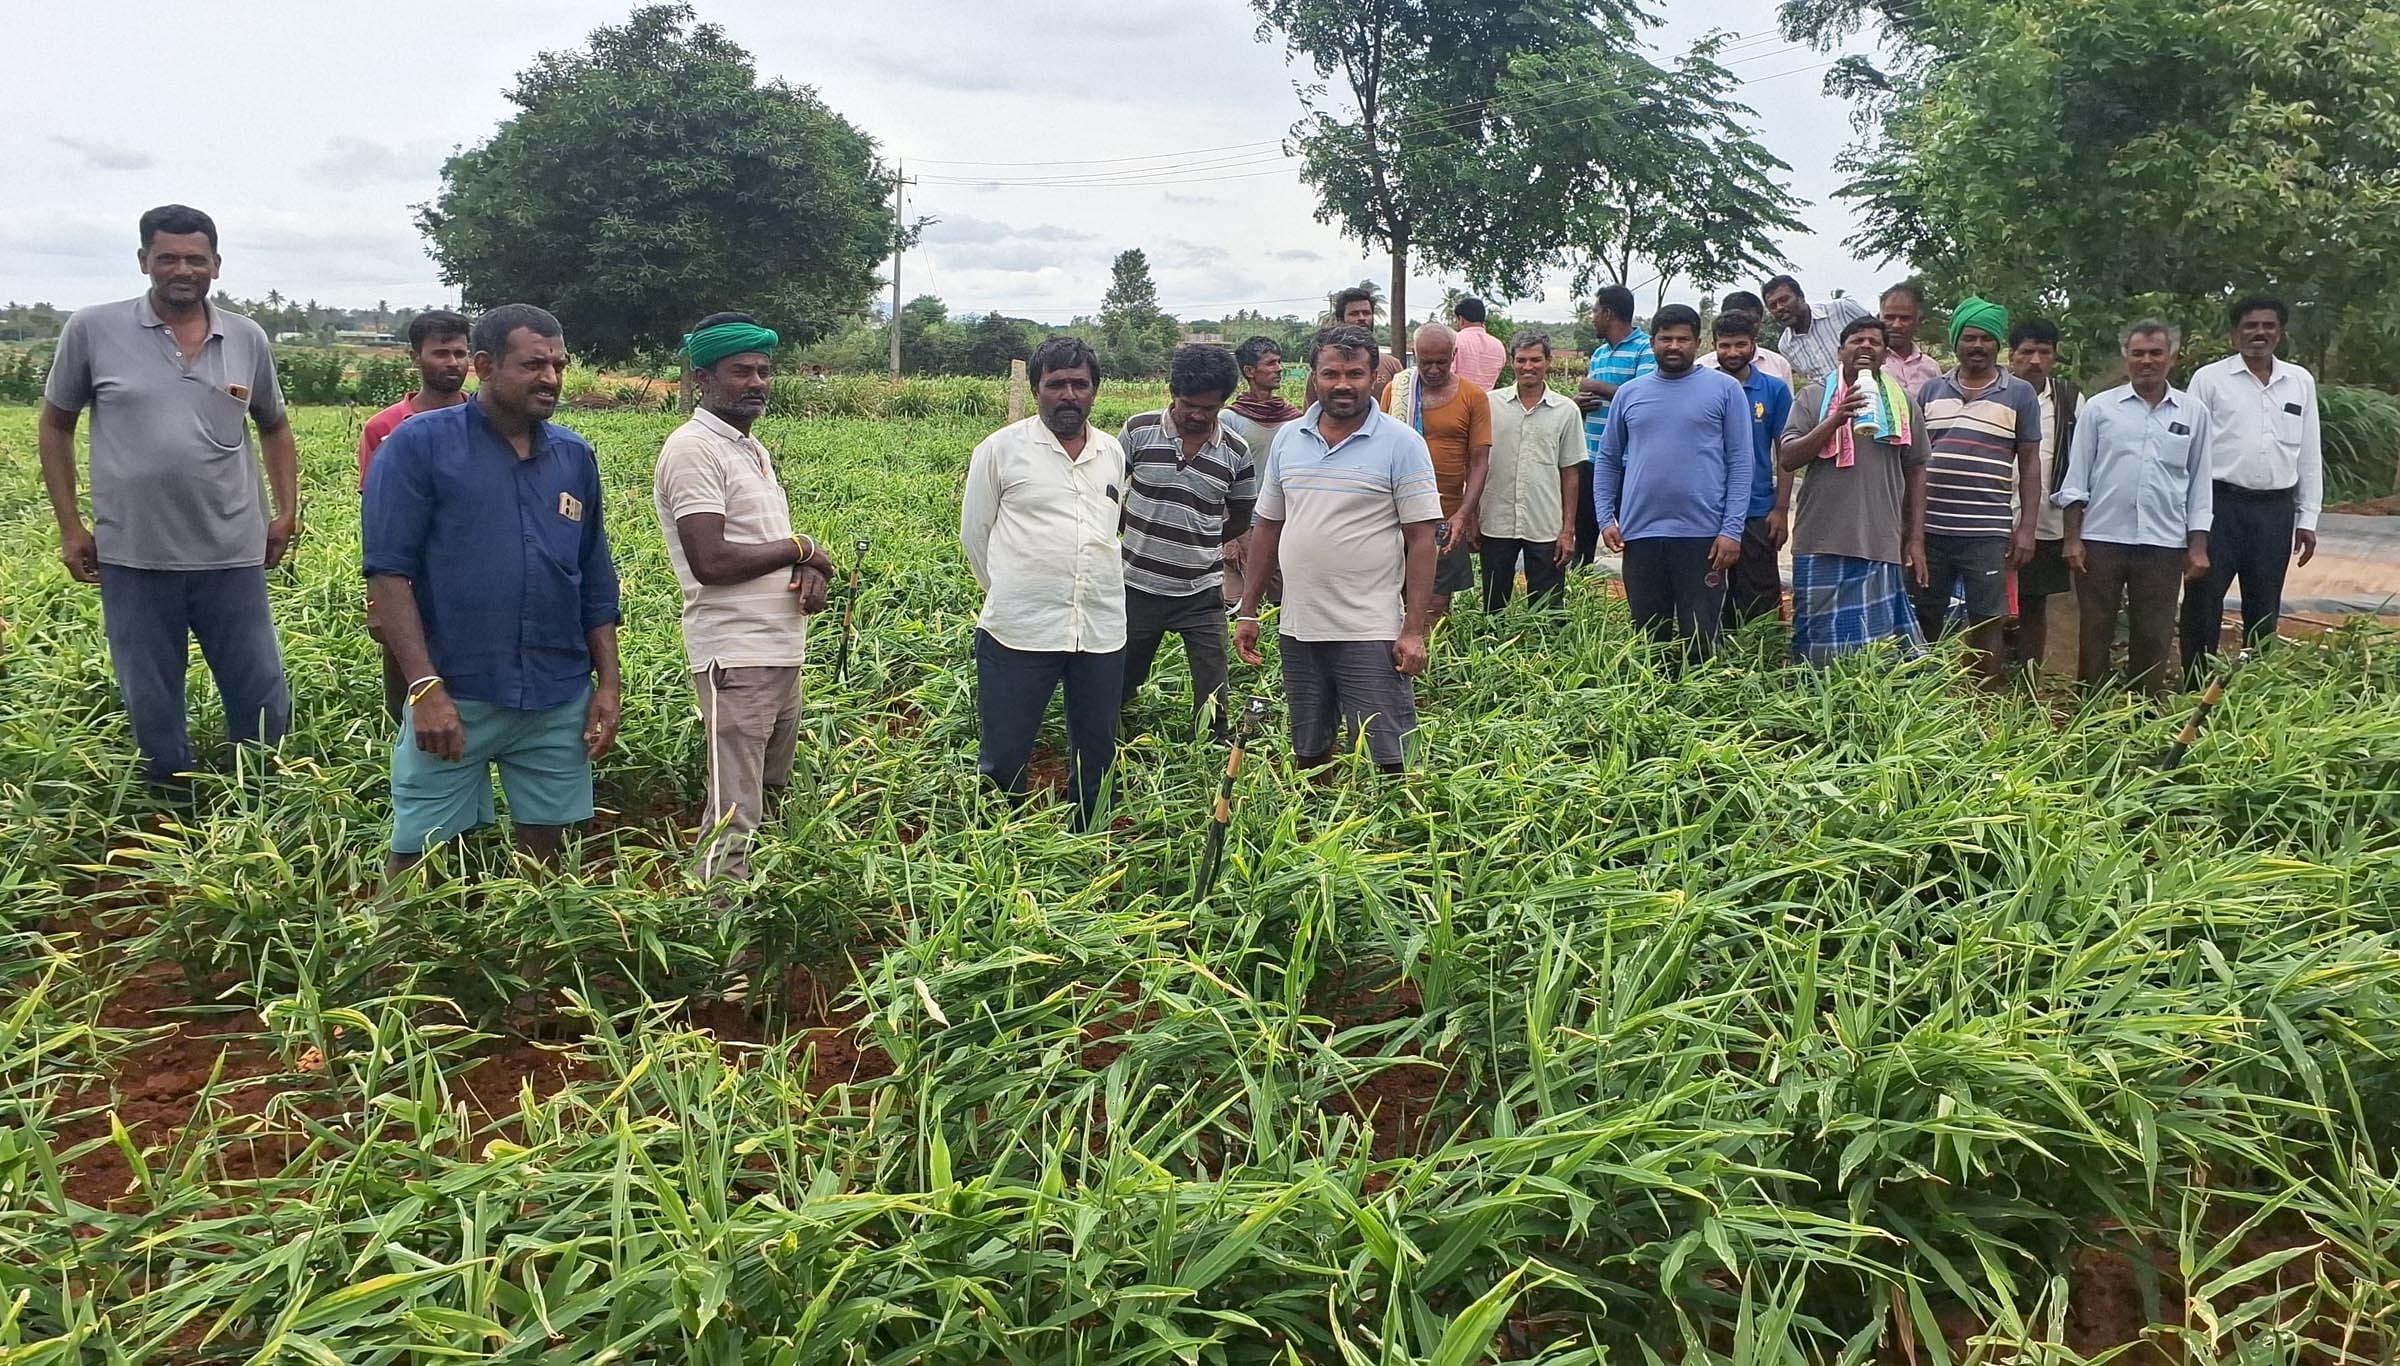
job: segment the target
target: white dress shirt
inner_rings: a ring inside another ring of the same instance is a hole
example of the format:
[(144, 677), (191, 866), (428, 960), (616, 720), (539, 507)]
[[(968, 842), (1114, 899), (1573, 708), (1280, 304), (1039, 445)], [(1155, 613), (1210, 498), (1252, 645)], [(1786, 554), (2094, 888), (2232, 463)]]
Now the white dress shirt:
[(1127, 482), (1127, 462), (1119, 443), (1110, 434), (1088, 425), (1082, 454), (1072, 457), (1036, 415), (995, 432), (974, 449), (964, 495), (959, 535), (976, 579), (987, 592), (977, 625), (1003, 646), (1022, 651), (1106, 653), (1122, 648), (1126, 640), (1125, 601), (1119, 534), (1121, 507)]
[(2188, 387), (2193, 398), (2209, 410), (2212, 429), (2211, 448), (2214, 479), (2246, 489), (2268, 491), (2296, 488), (2297, 528), (2315, 530), (2323, 502), (2321, 432), (2316, 382), (2308, 369), (2274, 358), (2268, 381), (2260, 382), (2238, 353), (2198, 369)]
[[(1779, 352), (1761, 347), (1754, 352), (1752, 368), (1782, 380), (1796, 391), (1800, 386), (1794, 384), (1791, 364)], [(1714, 349), (1704, 346), (1697, 359), (1697, 365), (1712, 369), (1722, 369)]]

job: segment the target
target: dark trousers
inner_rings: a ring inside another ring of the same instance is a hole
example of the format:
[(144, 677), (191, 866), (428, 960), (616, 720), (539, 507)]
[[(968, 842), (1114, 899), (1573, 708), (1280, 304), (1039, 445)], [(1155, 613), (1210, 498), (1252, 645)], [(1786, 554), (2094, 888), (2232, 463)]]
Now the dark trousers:
[(2087, 570), (2077, 581), (2079, 625), (2078, 677), (2089, 687), (2102, 683), (2110, 675), (2115, 629), (2121, 611), (2128, 617), (2128, 684), (2161, 698), (2168, 690), (2167, 655), (2174, 638), (2185, 550), (2179, 548), (2086, 541)]
[(1578, 492), (1574, 511), (1576, 531), (1574, 553), (1571, 560), (1572, 566), (1589, 566), (1594, 562), (1600, 542), (1594, 499), (1594, 465), (1588, 458), (1578, 469)]
[(1179, 634), (1192, 678), (1194, 717), (1220, 739), (1230, 735), (1230, 710), (1227, 626), (1223, 599), (1217, 588), (1186, 596), (1165, 596), (1127, 588), (1127, 640), (1123, 660), (1122, 704), (1129, 707), (1148, 677), (1156, 655), (1167, 633)]
[(1523, 565), (1529, 599), (1552, 606), (1564, 600), (1565, 568), (1557, 564), (1555, 540), (1532, 541), (1486, 537), (1482, 538), (1480, 554), (1485, 611), (1498, 613), (1512, 598), (1520, 560)]
[(1011, 797), (1026, 795), (1031, 754), (1052, 694), (1063, 684), (1069, 745), (1068, 790), (1078, 806), (1077, 828), (1087, 828), (1097, 810), (1104, 781), (1113, 758), (1116, 724), (1123, 693), (1124, 652), (1042, 652), (1011, 649), (978, 629), (974, 649), (977, 668), (976, 705), (979, 730), (978, 771)]
[(1783, 588), (1777, 551), (1768, 534), (1768, 518), (1748, 518), (1743, 529), (1741, 558), (1734, 569), (1725, 599), (1724, 622), (1729, 627), (1757, 620), (1782, 620)]
[(2296, 490), (2254, 491), (2220, 481), (2213, 485), (2214, 516), (2207, 547), (2210, 566), (2204, 577), (2187, 585), (2183, 602), (2181, 640), (2185, 668), (2197, 674), (2219, 645), (2227, 588), (2239, 579), (2245, 645), (2253, 649), (2272, 638), (2277, 628), (2284, 584), (2294, 549)]
[(1626, 541), (1622, 561), (1626, 598), (1636, 626), (1660, 639), (1685, 641), (1686, 657), (1692, 662), (1704, 661), (1713, 651), (1723, 618), (1724, 575), (1708, 564), (1714, 537), (1657, 537)]
[(290, 727), (291, 701), (269, 603), (263, 567), (192, 571), (148, 570), (101, 564), (101, 603), (113, 669), (148, 781), (161, 784), (193, 768), (185, 701), (189, 645), (196, 637), (223, 702), (227, 738), (234, 742), (279, 743)]

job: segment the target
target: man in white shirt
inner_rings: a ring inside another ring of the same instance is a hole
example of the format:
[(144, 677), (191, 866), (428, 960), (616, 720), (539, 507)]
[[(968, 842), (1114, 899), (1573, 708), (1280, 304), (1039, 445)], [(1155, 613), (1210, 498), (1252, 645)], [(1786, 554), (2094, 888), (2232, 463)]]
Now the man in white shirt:
[(771, 396), (776, 334), (745, 313), (706, 316), (684, 340), (699, 405), (663, 445), (654, 476), (654, 505), (682, 595), (682, 630), (708, 745), (708, 783), (701, 876), (748, 880), (750, 838), (762, 819), (766, 789), (788, 786), (794, 762), (808, 616), (824, 607), (833, 565), (812, 539), (793, 533), (788, 503), (766, 448), (749, 434)]
[(2322, 499), (2322, 446), (2316, 381), (2309, 371), (2275, 356), (2288, 322), (2288, 305), (2278, 298), (2261, 296), (2241, 299), (2231, 309), (2235, 354), (2198, 369), (2188, 390), (2210, 414), (2214, 520), (2209, 539), (2210, 572), (2186, 587), (2181, 634), (2185, 665), (2197, 679), (2219, 644), (2227, 587), (2239, 578), (2245, 643), (2254, 649), (2276, 633), (2286, 572), (2295, 552), (2302, 566), (2314, 556)]
[(1811, 304), (1795, 278), (1788, 274), (1775, 276), (1762, 287), (1765, 305), (1784, 328), (1779, 347), (1793, 374), (1789, 382), (1796, 391), (1837, 369), (1843, 333), (1852, 321), (1873, 316), (1854, 299), (1835, 297), (1820, 307)]
[(2041, 499), (2036, 518), (2036, 541), (2032, 558), (2016, 570), (2016, 619), (2007, 632), (2011, 666), (2027, 670), (2038, 668), (2048, 654), (2047, 620), (2051, 597), (2073, 591), (2075, 585), (2063, 561), (2064, 512), (2050, 499), (2063, 482), (2083, 399), (2078, 386), (2057, 371), (2059, 331), (2048, 319), (2028, 317), (2011, 321), (2008, 336), (2010, 372), (2035, 390), (2041, 431), (2038, 459)]
[(1509, 603), (1521, 563), (1531, 598), (1553, 607), (1563, 602), (1566, 569), (1575, 554), (1575, 523), (1565, 512), (1579, 490), (1579, 470), (1588, 463), (1580, 412), (1571, 398), (1548, 387), (1552, 350), (1547, 332), (1523, 330), (1512, 339), (1515, 388), (1491, 397), (1492, 446), (1488, 475), (1481, 494), (1479, 524), (1485, 610), (1497, 613)]
[(1054, 335), (1036, 349), (1027, 366), (1038, 413), (989, 436), (972, 454), (962, 510), (960, 539), (985, 599), (976, 629), (978, 770), (1005, 794), (1024, 796), (1034, 742), (1051, 696), (1063, 683), (1069, 744), (1068, 787), (1078, 807), (1074, 828), (1089, 829), (1098, 810), (1114, 747), (1126, 645), (1125, 593), (1118, 533), (1128, 471), (1121, 445), (1087, 422), (1102, 372), (1090, 345), (1077, 338)]
[[(1794, 385), (1791, 364), (1778, 352), (1768, 348), (1761, 341), (1753, 351), (1750, 368), (1759, 373), (1770, 375), (1781, 381), (1796, 394), (1798, 386)], [(1745, 313), (1762, 324), (1767, 316), (1766, 307), (1757, 294), (1747, 291), (1734, 291), (1722, 296), (1716, 315), (1721, 318), (1736, 313)], [(1713, 350), (1702, 350), (1697, 363), (1705, 368), (1722, 369), (1722, 363)]]

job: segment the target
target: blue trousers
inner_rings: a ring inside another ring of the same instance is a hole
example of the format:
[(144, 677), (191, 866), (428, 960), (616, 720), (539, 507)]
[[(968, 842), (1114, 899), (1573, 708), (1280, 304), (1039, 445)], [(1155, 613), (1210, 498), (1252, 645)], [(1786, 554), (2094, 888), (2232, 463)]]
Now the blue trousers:
[(186, 702), (189, 643), (196, 637), (223, 701), (227, 738), (234, 742), (278, 743), (290, 728), (291, 702), (268, 599), (266, 574), (262, 566), (194, 571), (145, 570), (103, 563), (100, 567), (102, 609), (112, 665), (148, 781), (161, 784), (193, 769)]

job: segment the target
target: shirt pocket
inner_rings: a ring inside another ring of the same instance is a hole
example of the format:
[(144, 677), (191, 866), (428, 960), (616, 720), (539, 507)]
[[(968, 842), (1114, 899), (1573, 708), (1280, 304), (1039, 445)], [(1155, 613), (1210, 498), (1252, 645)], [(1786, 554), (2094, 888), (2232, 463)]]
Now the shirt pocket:
[(220, 451), (241, 451), (247, 446), (245, 426), (249, 413), (249, 402), (215, 386), (194, 380), (189, 382), (201, 391), (194, 400), (196, 425), (201, 436)]

